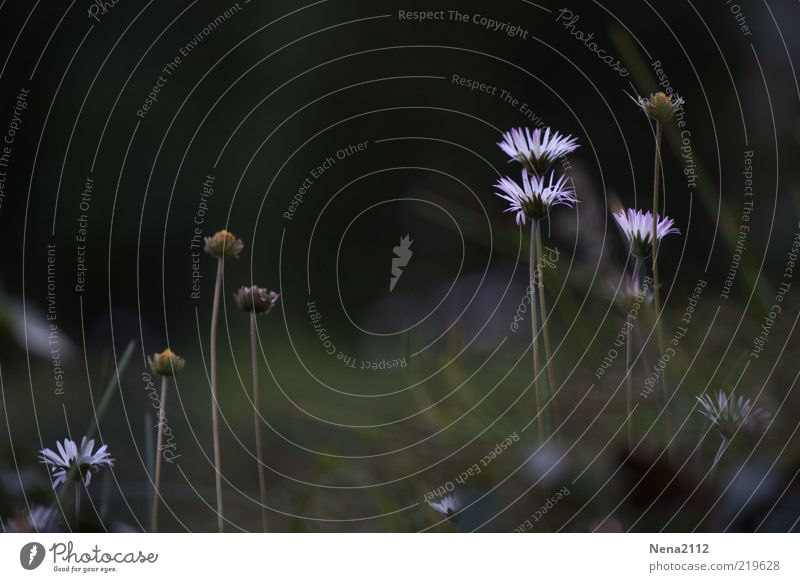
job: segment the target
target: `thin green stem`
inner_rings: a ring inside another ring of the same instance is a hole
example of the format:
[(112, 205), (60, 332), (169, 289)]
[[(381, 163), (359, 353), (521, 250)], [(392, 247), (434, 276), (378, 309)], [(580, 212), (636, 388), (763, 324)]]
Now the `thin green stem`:
[(537, 273), (536, 258), (536, 245), (538, 220), (531, 220), (531, 228), (529, 256), (529, 287), (531, 311), (532, 348), (533, 366), (533, 370), (534, 376), (533, 381), (536, 404), (536, 410), (539, 440), (543, 442), (545, 433), (544, 426), (544, 419), (542, 411), (542, 397), (539, 377), (540, 373), (540, 366), (538, 348), (538, 328), (536, 308), (536, 288), (537, 282), (536, 277)]
[(626, 402), (627, 424), (627, 429), (628, 447), (629, 451), (633, 449), (633, 430), (632, 407), (632, 334), (630, 328), (626, 336)]
[(218, 264), (213, 303), (210, 337), (210, 349), (212, 425), (213, 450), (214, 454), (218, 532), (224, 532), (224, 515), (222, 497), (222, 476), (219, 438), (217, 374), (217, 328), (220, 304), (224, 267), (224, 259), (220, 258)]
[[(633, 390), (632, 386), (633, 364), (633, 336), (636, 324), (635, 319), (632, 320), (630, 312), (626, 315), (628, 326), (626, 337), (626, 398), (627, 428), (628, 446), (629, 450), (633, 450), (634, 432), (632, 413), (633, 407)], [(639, 274), (639, 259), (637, 258), (634, 265), (632, 279), (638, 281), (637, 275)], [(634, 301), (639, 301), (639, 295), (642, 291), (640, 281)]]
[(544, 365), (547, 372), (548, 384), (549, 404), (553, 423), (552, 427), (553, 431), (558, 425), (559, 418), (558, 411), (556, 404), (556, 386), (551, 345), (549, 331), (549, 325), (546, 306), (543, 275), (543, 249), (541, 232), (541, 228), (536, 228), (537, 246), (537, 260), (536, 264), (537, 270), (537, 284), (539, 300), (539, 311), (541, 319), (545, 357), (545, 361)]
[(81, 500), (81, 495), (80, 488), (83, 482), (81, 476), (81, 480), (75, 482), (74, 492), (75, 498), (75, 522), (76, 528), (79, 524), (79, 520)]
[[(656, 321), (656, 331), (659, 354), (659, 359), (665, 355), (665, 345), (661, 319), (661, 313), (658, 264), (658, 244), (657, 229), (659, 210), (659, 194), (661, 178), (661, 146), (663, 130), (663, 123), (656, 120), (655, 153), (653, 195), (652, 226), (651, 236), (652, 252), (653, 298)], [(661, 376), (661, 380), (664, 402), (664, 423), (668, 458), (674, 462), (674, 452), (671, 443), (673, 439), (672, 425), (667, 367), (664, 366)]]
[(168, 384), (169, 381), (167, 376), (162, 376), (161, 393), (158, 414), (158, 428), (156, 446), (154, 481), (155, 488), (151, 514), (151, 532), (156, 533), (158, 528), (158, 510), (160, 498), (160, 488), (163, 440), (164, 430), (166, 422), (166, 407)]
[(257, 362), (257, 344), (256, 311), (250, 311), (250, 319), (251, 354), (252, 370), (252, 379), (255, 435), (258, 467), (259, 489), (261, 506), (262, 528), (264, 532), (268, 532), (266, 498), (266, 485), (262, 447), (260, 415), (260, 404)]
[(727, 447), (728, 443), (727, 439), (723, 436), (720, 445), (716, 453), (709, 472), (709, 478), (712, 476), (722, 455)]

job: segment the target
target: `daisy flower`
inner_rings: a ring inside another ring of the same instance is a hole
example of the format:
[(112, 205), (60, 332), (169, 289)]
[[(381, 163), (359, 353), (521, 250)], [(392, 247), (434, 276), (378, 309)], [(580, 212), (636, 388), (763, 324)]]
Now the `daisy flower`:
[(54, 531), (54, 526), (56, 522), (56, 511), (54, 507), (48, 507), (39, 505), (35, 505), (27, 512), (23, 512), (18, 514), (2, 524), (2, 528), (9, 533), (45, 533)]
[(462, 508), (462, 502), (458, 495), (452, 494), (444, 497), (438, 502), (427, 502), (431, 508), (448, 517), (451, 517)]
[(558, 132), (554, 132), (548, 127), (543, 131), (540, 127), (532, 131), (528, 128), (516, 128), (504, 133), (502, 141), (498, 142), (499, 147), (509, 156), (511, 160), (520, 162), (530, 173), (540, 175), (545, 173), (555, 160), (574, 151), (579, 147), (576, 138), (570, 135), (563, 135)]
[(649, 118), (657, 121), (664, 122), (671, 119), (676, 109), (680, 107), (685, 103), (684, 99), (677, 95), (668, 95), (663, 92), (652, 94), (647, 99), (640, 96), (633, 96), (629, 95), (634, 102), (646, 113)]
[[(652, 226), (653, 216), (650, 211), (644, 213), (640, 210), (626, 209), (621, 209), (613, 214), (614, 218), (631, 245), (631, 249), (634, 254), (641, 258), (648, 256), (652, 247)], [(681, 233), (674, 225), (674, 220), (668, 217), (657, 216), (657, 222), (656, 235), (659, 242), (665, 235)]]
[(708, 419), (719, 431), (724, 439), (730, 439), (740, 427), (750, 432), (756, 432), (761, 429), (769, 418), (770, 414), (760, 408), (756, 408), (750, 399), (746, 399), (742, 396), (734, 397), (727, 395), (724, 391), (719, 391), (715, 400), (709, 393), (696, 397), (699, 407), (698, 412)]
[[(64, 439), (63, 443), (56, 441), (58, 452), (46, 448), (40, 451), (40, 461), (50, 468), (54, 487), (66, 482), (68, 478), (78, 481), (82, 480), (87, 487), (90, 483), (92, 472), (97, 472), (104, 465), (113, 466), (114, 459), (110, 457), (107, 451), (107, 445), (103, 445), (94, 453), (94, 441), (83, 437), (79, 447), (72, 439)], [(69, 474), (76, 468), (74, 475)]]
[(522, 186), (507, 177), (501, 178), (494, 186), (503, 193), (494, 193), (511, 204), (505, 212), (516, 212), (516, 224), (526, 224), (526, 218), (537, 220), (547, 216), (551, 207), (559, 204), (573, 206), (577, 201), (574, 191), (567, 184), (567, 177), (563, 175), (556, 179), (554, 173), (550, 172), (549, 181), (546, 182), (544, 177), (529, 174), (524, 168), (521, 177)]

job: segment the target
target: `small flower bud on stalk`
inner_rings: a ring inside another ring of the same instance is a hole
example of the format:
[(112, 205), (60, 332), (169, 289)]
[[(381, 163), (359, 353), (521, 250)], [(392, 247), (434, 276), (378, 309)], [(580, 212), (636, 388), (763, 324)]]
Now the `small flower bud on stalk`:
[(676, 95), (672, 96), (662, 92), (658, 92), (647, 98), (639, 97), (633, 99), (647, 115), (651, 119), (662, 123), (668, 121), (673, 117), (675, 110), (684, 104), (684, 100), (680, 97)]
[(212, 236), (205, 238), (205, 252), (219, 259), (239, 258), (244, 246), (243, 242), (227, 230), (221, 230)]
[(220, 452), (217, 389), (217, 329), (225, 259), (238, 259), (244, 246), (243, 242), (227, 230), (221, 230), (212, 236), (205, 239), (205, 252), (218, 259), (217, 273), (215, 283), (210, 335), (210, 364), (212, 412), (212, 435), (214, 454), (216, 496), (218, 531), (223, 533), (224, 527), (224, 515), (222, 497), (221, 451)]
[(237, 306), (243, 311), (249, 313), (251, 349), (251, 365), (252, 375), (254, 422), (261, 508), (263, 532), (267, 532), (266, 483), (262, 450), (260, 422), (260, 398), (258, 381), (256, 323), (257, 314), (268, 313), (272, 309), (280, 297), (278, 293), (253, 285), (240, 288), (234, 295)]
[(279, 293), (272, 291), (252, 285), (253, 286), (245, 286), (241, 288), (233, 295), (238, 308), (246, 312), (253, 312), (257, 314), (268, 313), (279, 299)]
[(159, 354), (155, 354), (147, 359), (149, 367), (153, 373), (163, 377), (168, 376), (175, 376), (182, 370), (186, 361), (168, 348)]
[(149, 367), (154, 374), (161, 376), (162, 380), (158, 414), (156, 453), (155, 460), (154, 489), (153, 503), (151, 513), (151, 532), (157, 532), (158, 509), (160, 496), (161, 467), (163, 439), (166, 423), (166, 407), (169, 378), (175, 376), (183, 370), (186, 361), (168, 348), (159, 354), (155, 354), (147, 360)]

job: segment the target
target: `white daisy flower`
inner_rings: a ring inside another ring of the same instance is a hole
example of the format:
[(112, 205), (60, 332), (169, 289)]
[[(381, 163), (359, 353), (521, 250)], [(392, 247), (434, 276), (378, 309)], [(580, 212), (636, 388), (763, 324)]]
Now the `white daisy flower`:
[(444, 496), (439, 502), (434, 502), (428, 501), (427, 503), (431, 508), (448, 517), (452, 516), (461, 509), (462, 505), (460, 497), (455, 494)]
[(503, 134), (503, 140), (497, 143), (503, 151), (513, 160), (521, 163), (530, 173), (539, 175), (544, 174), (557, 159), (576, 150), (579, 146), (576, 138), (570, 135), (563, 135), (558, 132), (554, 132), (548, 127), (543, 131), (540, 127), (532, 131), (528, 128), (515, 128)]
[[(50, 469), (54, 487), (66, 482), (68, 477), (78, 481), (82, 480), (87, 487), (90, 483), (92, 472), (97, 472), (104, 465), (113, 466), (114, 459), (110, 457), (107, 451), (107, 445), (102, 445), (96, 452), (92, 452), (94, 448), (94, 441), (83, 437), (79, 447), (70, 439), (64, 439), (63, 444), (57, 441), (57, 453), (47, 448), (40, 451), (40, 462), (46, 464)], [(75, 466), (77, 469), (73, 475), (69, 475)]]
[[(644, 213), (640, 210), (626, 209), (621, 209), (613, 214), (614, 218), (631, 245), (632, 253), (641, 258), (648, 256), (652, 248), (652, 226), (653, 216), (650, 210)], [(681, 233), (674, 225), (674, 220), (666, 216), (657, 216), (657, 222), (656, 235), (659, 242), (665, 235)]]
[(696, 398), (700, 407), (697, 411), (708, 419), (719, 431), (724, 439), (730, 439), (741, 427), (750, 432), (756, 432), (763, 428), (770, 415), (761, 408), (756, 408), (750, 399), (746, 399), (742, 396), (734, 397), (727, 395), (724, 391), (719, 391), (715, 399), (709, 394), (705, 394)]
[(12, 533), (46, 533), (54, 531), (54, 526), (56, 522), (56, 511), (54, 507), (36, 505), (31, 508), (29, 512), (20, 513), (3, 523), (2, 527), (5, 532)]
[(511, 204), (505, 212), (516, 212), (516, 224), (526, 224), (526, 218), (535, 219), (540, 219), (547, 216), (551, 207), (560, 204), (571, 206), (578, 202), (573, 189), (567, 185), (567, 177), (563, 175), (556, 179), (554, 173), (550, 173), (548, 183), (545, 178), (530, 174), (523, 168), (521, 178), (522, 186), (507, 177), (501, 178), (494, 186), (503, 193), (494, 193)]
[(639, 96), (629, 96), (647, 115), (650, 119), (665, 122), (672, 118), (676, 109), (680, 108), (685, 103), (684, 99), (676, 94), (668, 95), (663, 92), (658, 92), (647, 98)]

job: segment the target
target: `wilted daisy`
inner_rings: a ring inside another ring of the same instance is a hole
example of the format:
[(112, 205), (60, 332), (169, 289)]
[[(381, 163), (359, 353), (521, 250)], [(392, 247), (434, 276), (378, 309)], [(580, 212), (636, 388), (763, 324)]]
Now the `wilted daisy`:
[(646, 98), (639, 96), (630, 96), (633, 101), (646, 113), (649, 118), (661, 122), (665, 122), (672, 118), (676, 109), (680, 107), (685, 103), (684, 99), (676, 95), (668, 95), (663, 92), (658, 92)]
[(280, 296), (277, 292), (272, 291), (254, 285), (242, 287), (233, 295), (238, 308), (246, 312), (255, 312), (256, 314), (267, 313), (273, 308)]
[(548, 180), (528, 173), (524, 168), (521, 175), (521, 186), (508, 177), (501, 178), (494, 186), (504, 193), (494, 193), (511, 204), (505, 212), (516, 212), (516, 224), (525, 224), (527, 219), (538, 220), (546, 217), (551, 207), (560, 204), (571, 206), (578, 202), (573, 189), (567, 185), (568, 178), (563, 175), (556, 179), (555, 174), (551, 172)]
[[(613, 215), (620, 228), (630, 243), (633, 254), (640, 258), (648, 256), (652, 248), (652, 228), (653, 214), (649, 211), (643, 213), (641, 210), (621, 209), (613, 214)], [(674, 220), (668, 217), (657, 216), (656, 236), (658, 241), (668, 234), (680, 234), (679, 230), (674, 225)]]
[(260, 494), (263, 532), (267, 532), (268, 520), (266, 490), (266, 479), (262, 452), (260, 400), (258, 381), (257, 332), (257, 324), (256, 319), (259, 314), (269, 313), (280, 297), (278, 293), (252, 285), (240, 288), (234, 295), (235, 302), (242, 311), (249, 313), (250, 325), (251, 355), (251, 362), (253, 393), (253, 413), (256, 444), (256, 453), (258, 465), (259, 488)]
[(435, 502), (427, 501), (428, 505), (433, 509), (446, 516), (451, 517), (462, 508), (462, 503), (460, 497), (455, 494), (444, 496), (439, 502)]
[(727, 395), (724, 391), (719, 391), (715, 400), (709, 393), (696, 397), (699, 407), (698, 412), (708, 419), (719, 431), (724, 439), (730, 439), (741, 427), (749, 432), (756, 432), (762, 429), (770, 415), (761, 408), (756, 408), (750, 399), (746, 399), (742, 396), (734, 397)]
[(8, 533), (49, 533), (54, 532), (57, 514), (54, 507), (48, 507), (39, 505), (35, 505), (28, 511), (19, 513), (2, 524), (2, 529)]
[(548, 127), (543, 131), (540, 127), (532, 131), (528, 128), (515, 128), (503, 134), (503, 140), (497, 143), (503, 151), (513, 160), (520, 162), (530, 173), (540, 175), (545, 173), (555, 160), (574, 151), (579, 147), (577, 139), (570, 135), (563, 135), (558, 132), (554, 132)]
[[(76, 481), (82, 481), (86, 487), (90, 484), (92, 472), (98, 472), (103, 465), (113, 466), (114, 461), (107, 452), (107, 445), (102, 445), (97, 451), (93, 452), (95, 440), (83, 437), (79, 447), (72, 439), (64, 439), (63, 443), (56, 441), (58, 452), (46, 448), (40, 451), (40, 462), (46, 464), (50, 469), (54, 487), (66, 482), (68, 477)], [(74, 476), (69, 474), (75, 468)]]

